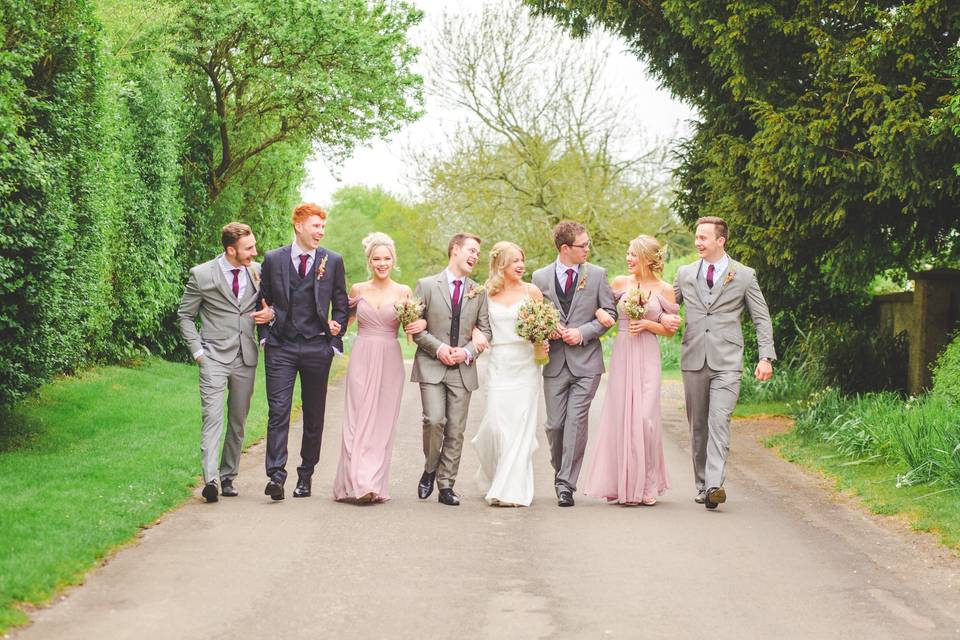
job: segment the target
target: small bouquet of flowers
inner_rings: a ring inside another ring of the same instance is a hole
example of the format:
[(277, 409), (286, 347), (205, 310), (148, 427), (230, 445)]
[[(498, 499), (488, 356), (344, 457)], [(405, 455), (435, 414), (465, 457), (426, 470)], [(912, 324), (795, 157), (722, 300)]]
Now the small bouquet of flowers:
[(631, 320), (638, 320), (643, 318), (646, 313), (646, 305), (649, 300), (650, 294), (644, 295), (642, 291), (638, 288), (634, 288), (625, 293), (622, 300), (623, 310)]
[(546, 342), (551, 333), (555, 331), (559, 323), (559, 314), (556, 308), (547, 300), (528, 300), (519, 307), (516, 325), (516, 331), (519, 336), (533, 343), (535, 360), (538, 365), (546, 364), (549, 360), (547, 351)]
[[(398, 300), (394, 304), (395, 313), (401, 327), (405, 327), (408, 324), (421, 318), (425, 307), (421, 299), (416, 297)], [(407, 334), (408, 345), (413, 343), (411, 334)]]

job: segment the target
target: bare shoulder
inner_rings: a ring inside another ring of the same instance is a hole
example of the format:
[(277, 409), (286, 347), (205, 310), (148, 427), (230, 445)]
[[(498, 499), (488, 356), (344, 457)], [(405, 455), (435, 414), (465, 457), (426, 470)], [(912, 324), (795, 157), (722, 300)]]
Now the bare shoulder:
[(626, 288), (626, 284), (628, 280), (628, 276), (624, 275), (617, 275), (612, 278), (611, 283), (611, 287), (618, 290)]
[(365, 290), (368, 283), (366, 280), (361, 282), (355, 283), (352, 285), (348, 294), (351, 297), (357, 297), (362, 295)]
[(541, 290), (535, 285), (528, 283), (525, 284), (527, 294), (532, 298), (539, 301), (543, 299), (543, 294)]
[(412, 297), (413, 293), (410, 287), (404, 284), (399, 284), (399, 292), (400, 298), (404, 299), (408, 299)]
[(659, 293), (663, 298), (669, 302), (674, 303), (676, 302), (675, 292), (673, 287), (670, 283), (660, 280)]

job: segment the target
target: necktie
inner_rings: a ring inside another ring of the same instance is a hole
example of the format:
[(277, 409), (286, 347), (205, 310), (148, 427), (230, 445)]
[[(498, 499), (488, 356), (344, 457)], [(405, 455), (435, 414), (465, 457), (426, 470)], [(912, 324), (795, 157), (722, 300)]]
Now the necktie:
[(710, 264), (707, 270), (706, 279), (707, 285), (711, 290), (714, 285), (714, 275), (715, 269), (714, 265)]
[(299, 256), (300, 264), (298, 270), (299, 277), (302, 279), (306, 276), (306, 267), (309, 256), (308, 254), (302, 254)]
[(453, 282), (454, 288), (452, 299), (452, 306), (455, 308), (459, 307), (460, 301), (460, 290), (462, 285), (462, 281), (458, 279)]
[(566, 270), (566, 279), (564, 287), (564, 295), (569, 294), (571, 288), (573, 283), (575, 270), (571, 268)]
[(230, 269), (233, 275), (232, 290), (235, 296), (235, 297), (239, 298), (239, 280), (238, 275), (241, 269)]

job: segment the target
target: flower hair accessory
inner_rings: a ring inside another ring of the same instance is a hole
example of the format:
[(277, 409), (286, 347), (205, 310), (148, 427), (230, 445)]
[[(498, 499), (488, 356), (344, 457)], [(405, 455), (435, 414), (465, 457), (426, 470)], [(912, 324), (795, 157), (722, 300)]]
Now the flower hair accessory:
[(324, 276), (327, 262), (328, 258), (328, 254), (325, 254), (318, 264), (316, 271), (316, 279), (319, 280)]

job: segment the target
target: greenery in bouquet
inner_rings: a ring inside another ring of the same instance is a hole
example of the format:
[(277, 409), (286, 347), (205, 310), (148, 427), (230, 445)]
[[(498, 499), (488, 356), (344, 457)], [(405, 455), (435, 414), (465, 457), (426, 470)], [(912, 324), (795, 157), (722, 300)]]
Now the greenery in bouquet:
[[(401, 327), (405, 327), (408, 324), (421, 318), (425, 307), (421, 299), (416, 297), (410, 297), (410, 298), (398, 300), (394, 305), (395, 313)], [(411, 337), (408, 333), (407, 338), (408, 342), (413, 342)]]
[(649, 293), (645, 295), (639, 288), (633, 288), (625, 293), (622, 300), (622, 307), (627, 316), (632, 320), (642, 319), (646, 314), (646, 307), (650, 297)]
[(555, 331), (559, 323), (559, 312), (548, 300), (528, 300), (519, 307), (516, 325), (516, 331), (519, 336), (533, 343), (537, 364), (546, 364), (548, 357), (545, 344), (550, 335)]

